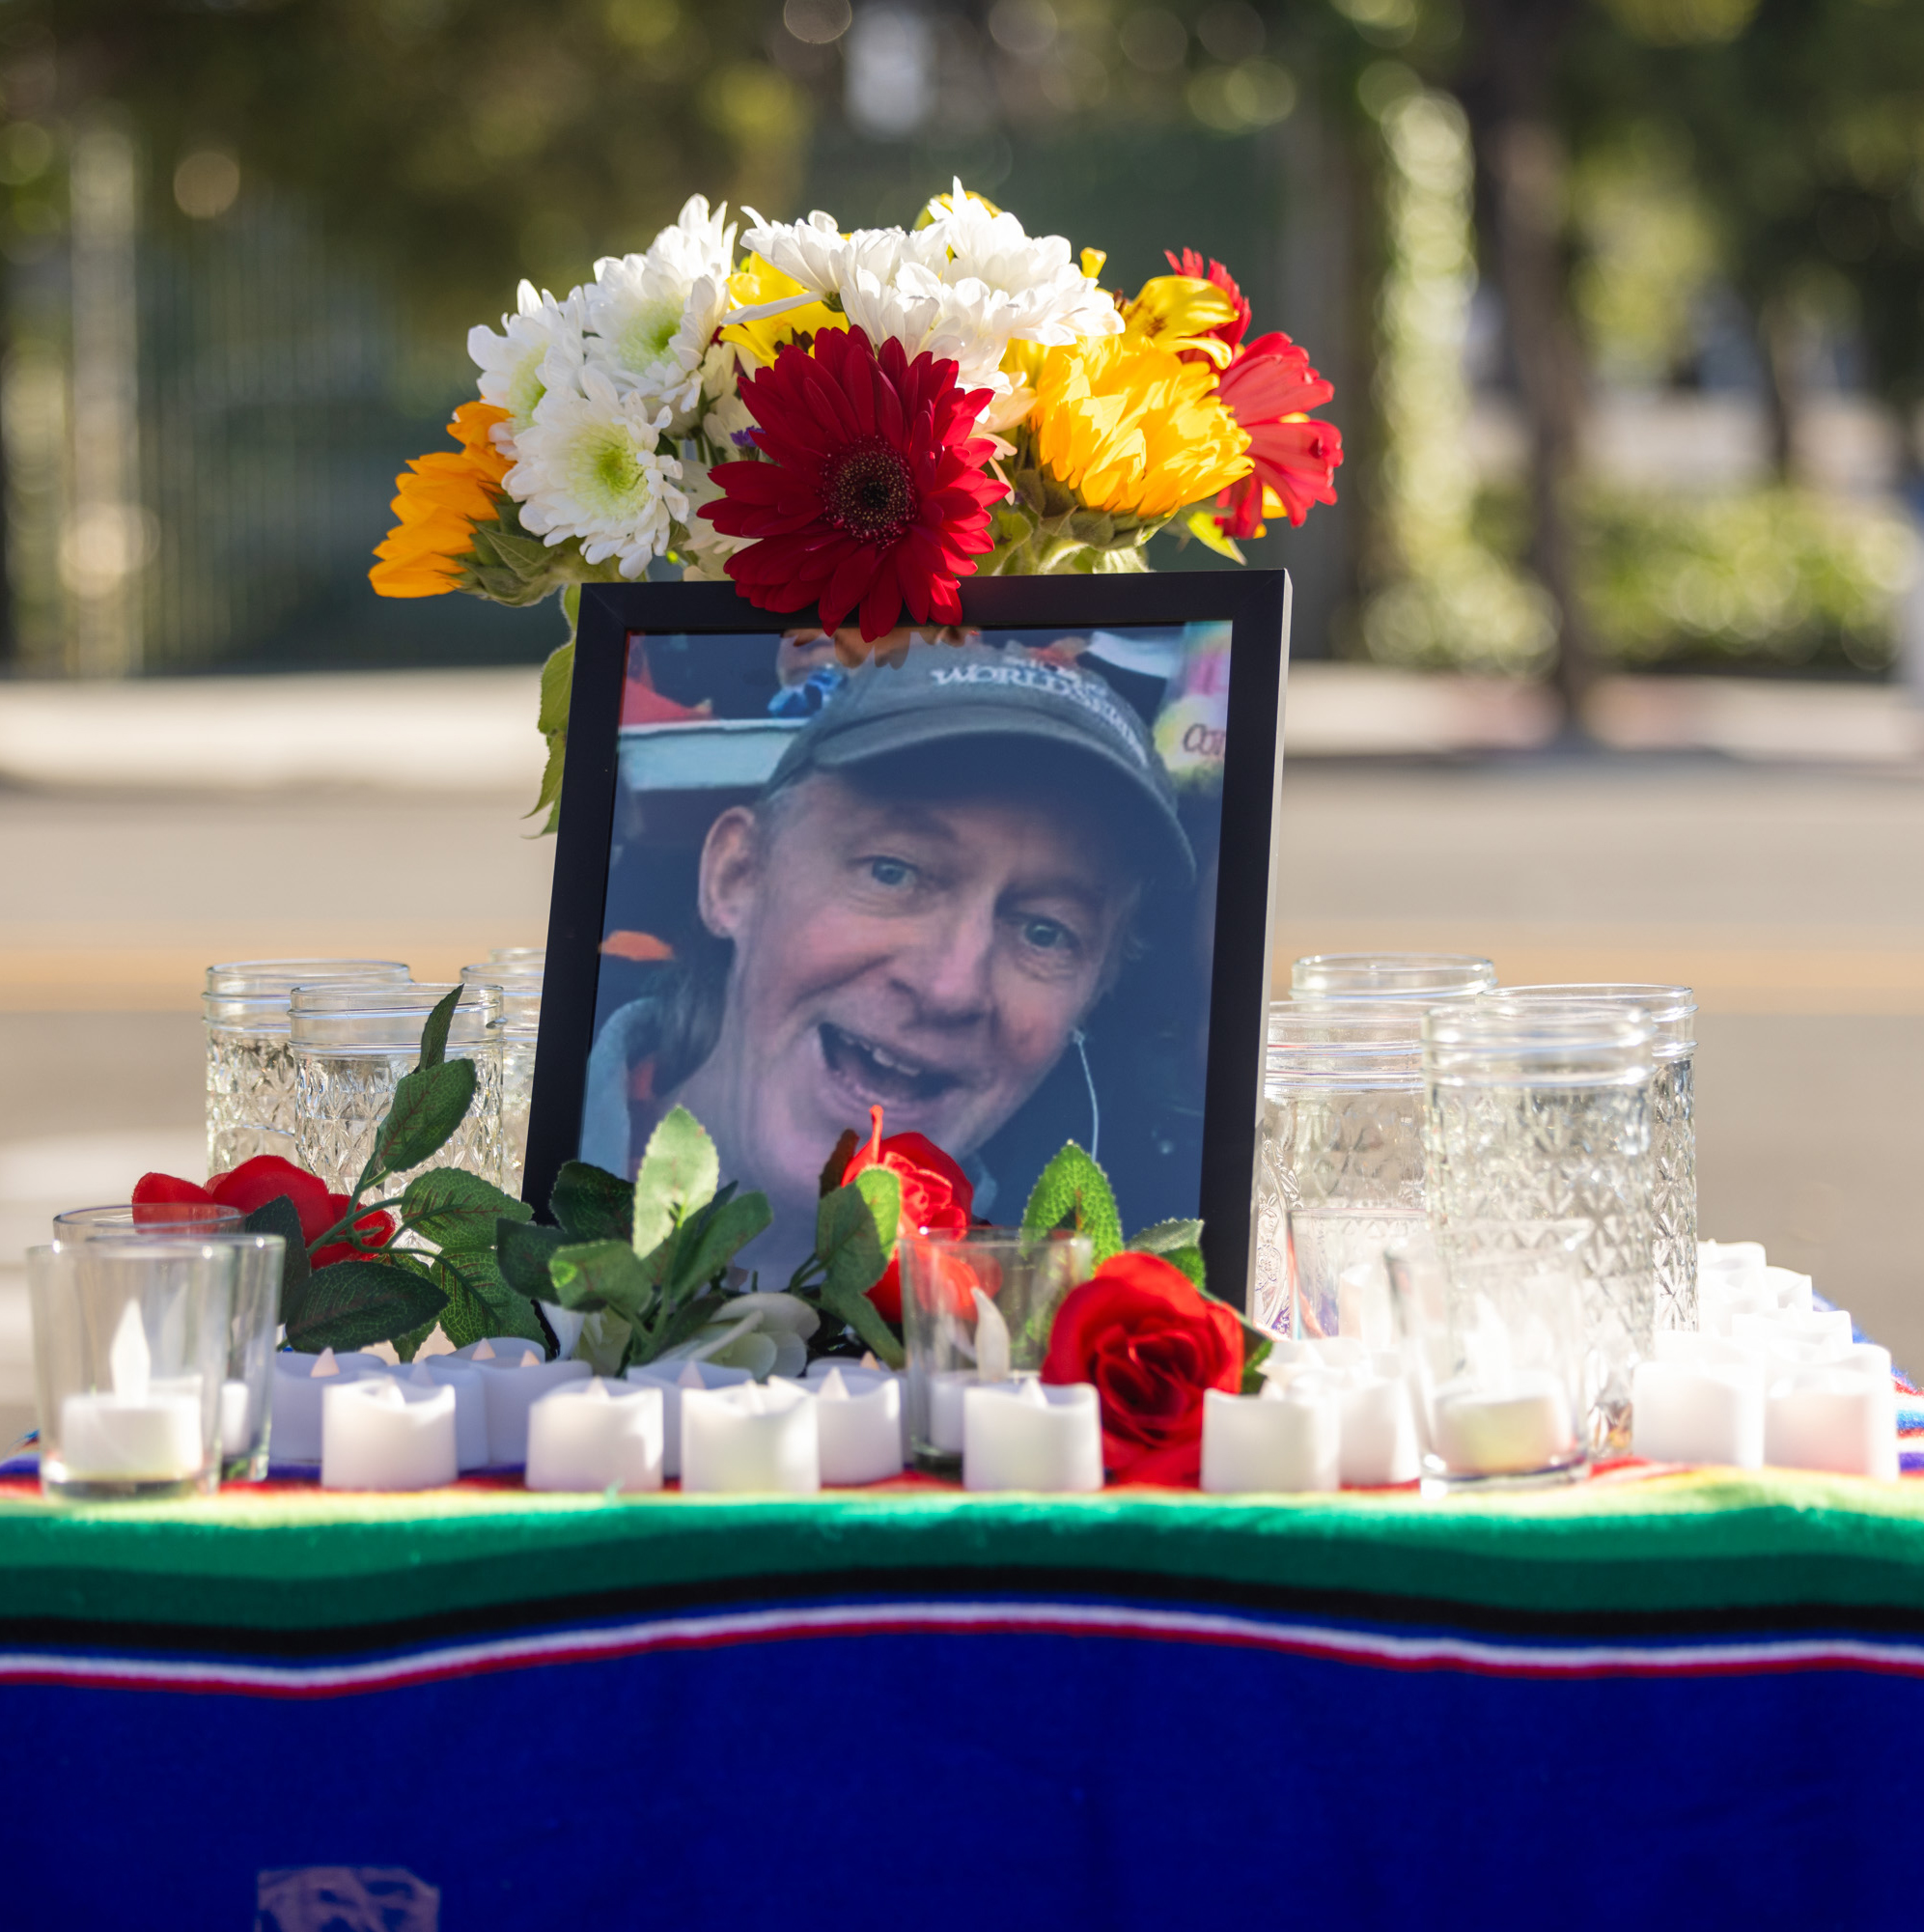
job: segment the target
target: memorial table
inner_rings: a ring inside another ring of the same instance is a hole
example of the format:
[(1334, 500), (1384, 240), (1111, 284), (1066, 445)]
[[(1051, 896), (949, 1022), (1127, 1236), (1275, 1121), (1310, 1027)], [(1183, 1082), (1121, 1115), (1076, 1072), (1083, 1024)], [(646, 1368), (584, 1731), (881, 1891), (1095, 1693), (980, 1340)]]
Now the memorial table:
[(439, 1890), (444, 1927), (887, 1925), (1198, 1926), (1323, 1912), (1341, 1923), (1865, 1924), (1906, 1909), (1916, 1729), (1924, 1715), (1924, 1486), (1787, 1473), (1630, 1472), (1556, 1490), (1426, 1502), (1411, 1491), (1249, 1499), (1125, 1488), (1091, 1497), (981, 1497), (913, 1480), (813, 1498), (538, 1497), (483, 1477), (421, 1496), (347, 1496), (278, 1483), (194, 1504), (56, 1511), (19, 1481), (0, 1499), (0, 1709), (14, 1769), (3, 1834), (9, 1918), (18, 1924), (246, 1926), (259, 1872), (314, 1864), (406, 1868)]

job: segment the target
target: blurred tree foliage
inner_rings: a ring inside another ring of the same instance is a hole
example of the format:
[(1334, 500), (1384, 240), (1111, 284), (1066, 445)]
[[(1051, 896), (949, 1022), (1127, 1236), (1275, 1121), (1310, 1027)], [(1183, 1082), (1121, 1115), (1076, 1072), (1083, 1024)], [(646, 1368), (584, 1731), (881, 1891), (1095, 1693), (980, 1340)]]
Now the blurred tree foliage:
[(236, 0), (166, 5), (151, 0), (18, 0), (0, 13), (0, 79), (10, 119), (35, 126), (110, 101), (137, 123), (150, 157), (152, 197), (187, 203), (177, 170), (194, 155), (224, 153), (237, 161), (242, 182), (256, 178), (298, 192), (327, 224), (389, 266), (425, 324), (460, 343), (470, 322), (505, 306), (516, 273), (562, 285), (580, 279), (597, 254), (642, 246), (689, 193), (784, 203), (797, 176), (814, 111), (809, 90), (767, 59), (763, 41), (780, 10), (764, 0)]

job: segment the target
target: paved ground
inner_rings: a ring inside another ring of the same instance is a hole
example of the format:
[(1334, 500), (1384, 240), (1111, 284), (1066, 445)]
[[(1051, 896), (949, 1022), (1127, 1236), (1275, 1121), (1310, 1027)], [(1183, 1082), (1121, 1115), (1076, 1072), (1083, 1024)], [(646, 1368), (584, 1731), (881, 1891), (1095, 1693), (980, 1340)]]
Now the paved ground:
[[(1566, 759), (1528, 755), (1498, 763), (1300, 762), (1287, 775), (1278, 954), (1379, 945), (1489, 950), (1507, 979), (1685, 978), (1700, 988), (1699, 1133), (1702, 1219), (1706, 1233), (1763, 1239), (1915, 1364), (1924, 1364), (1924, 1253), (1915, 1235), (1924, 1129), (1924, 777), (1914, 766), (1852, 770), (1744, 765), (1701, 758)], [(14, 1260), (57, 1207), (118, 1196), (144, 1166), (198, 1172), (202, 1050), (192, 995), (200, 965), (218, 956), (361, 950), (410, 961), (422, 977), (544, 932), (550, 846), (524, 838), (519, 794), (448, 795), (286, 789), (273, 793), (0, 791), (0, 1428), (31, 1407), (24, 1303)]]

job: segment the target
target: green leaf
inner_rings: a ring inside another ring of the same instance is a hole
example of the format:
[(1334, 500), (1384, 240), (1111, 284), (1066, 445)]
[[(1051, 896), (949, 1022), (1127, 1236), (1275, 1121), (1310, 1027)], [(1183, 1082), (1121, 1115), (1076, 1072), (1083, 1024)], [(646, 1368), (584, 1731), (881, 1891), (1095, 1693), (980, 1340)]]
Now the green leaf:
[(639, 1325), (659, 1293), (651, 1272), (627, 1244), (617, 1240), (560, 1246), (549, 1259), (549, 1274), (553, 1288), (551, 1299), (570, 1309), (595, 1310), (608, 1306)]
[(437, 1320), (425, 1323), (404, 1335), (399, 1335), (391, 1338), (399, 1359), (404, 1363), (410, 1363), (415, 1359), (421, 1346), (431, 1337), (438, 1324)]
[(574, 653), (573, 630), (578, 612), (579, 586), (572, 584), (564, 593), (564, 608), (571, 626), (571, 639), (548, 657), (542, 673), (538, 727), (547, 742), (547, 756), (537, 800), (526, 817), (546, 812), (544, 834), (557, 831), (564, 776)]
[(713, 1141), (688, 1109), (678, 1106), (665, 1114), (651, 1135), (635, 1180), (632, 1243), (635, 1253), (644, 1257), (661, 1246), (675, 1227), (712, 1198), (719, 1183), (719, 1158)]
[(896, 1255), (900, 1228), (902, 1197), (900, 1176), (889, 1169), (869, 1168), (859, 1172), (852, 1184), (860, 1192), (870, 1211), (883, 1256), (883, 1266)]
[[(819, 1203), (816, 1250), (825, 1270), (825, 1284), (845, 1293), (863, 1297), (886, 1270), (889, 1255), (880, 1231), (885, 1220), (900, 1219), (900, 1179), (887, 1169), (867, 1169), (855, 1181), (823, 1197)], [(867, 1190), (861, 1182), (872, 1181)]]
[(533, 1210), (479, 1177), (458, 1169), (438, 1168), (415, 1176), (402, 1195), (403, 1218), (423, 1237), (448, 1249), (489, 1248), (494, 1245), (500, 1220), (531, 1221)]
[(475, 1093), (476, 1074), (472, 1060), (459, 1059), (410, 1071), (398, 1082), (390, 1108), (377, 1130), (371, 1164), (376, 1173), (398, 1173), (418, 1166), (432, 1157), (458, 1131), (467, 1113)]
[(572, 1241), (582, 1243), (608, 1240), (629, 1241), (633, 1223), (634, 1186), (602, 1169), (572, 1160), (561, 1166), (550, 1198), (550, 1211)]
[(686, 1302), (665, 1321), (658, 1334), (646, 1337), (638, 1346), (633, 1358), (638, 1362), (650, 1361), (691, 1339), (719, 1316), (725, 1315), (729, 1298), (719, 1294), (704, 1294)]
[(397, 1255), (380, 1261), (355, 1260), (339, 1262), (313, 1273), (303, 1298), (299, 1324), (289, 1324), (288, 1340), (293, 1348), (314, 1353), (330, 1346), (338, 1351), (358, 1349), (400, 1336), (439, 1318), (447, 1297), (424, 1266)]
[(1185, 1246), (1170, 1249), (1157, 1257), (1164, 1260), (1179, 1271), (1198, 1289), (1206, 1288), (1206, 1270), (1202, 1250), (1197, 1246)]
[(297, 1212), (289, 1196), (281, 1195), (262, 1205), (247, 1216), (241, 1225), (245, 1233), (281, 1235), (285, 1247), (279, 1302), (281, 1321), (292, 1325), (298, 1316), (311, 1274), (310, 1261)]
[(1262, 1365), (1271, 1352), (1272, 1342), (1268, 1336), (1251, 1346), (1249, 1335), (1245, 1331), (1243, 1371), (1241, 1392), (1245, 1395), (1260, 1393), (1266, 1378), (1262, 1375)]
[(1090, 1238), (1094, 1264), (1098, 1267), (1123, 1249), (1122, 1229), (1113, 1192), (1101, 1167), (1073, 1140), (1048, 1162), (1033, 1188), (1021, 1221), (1022, 1232), (1031, 1236), (1066, 1226)]
[(425, 1069), (444, 1064), (446, 1044), (456, 1007), (467, 989), (464, 985), (456, 987), (435, 1005), (424, 1024), (420, 1042), (419, 1067)]
[(1168, 1219), (1144, 1228), (1129, 1240), (1127, 1246), (1130, 1251), (1166, 1255), (1176, 1249), (1199, 1246), (1203, 1224), (1200, 1219)]
[(553, 1300), (553, 1285), (549, 1273), (549, 1259), (568, 1240), (561, 1229), (502, 1219), (496, 1226), (496, 1253), (498, 1269), (509, 1290), (531, 1301)]
[(669, 1286), (678, 1291), (713, 1281), (728, 1268), (736, 1253), (765, 1231), (771, 1223), (771, 1212), (766, 1195), (758, 1191), (711, 1204), (683, 1227), (674, 1251)]
[[(887, 1169), (864, 1169), (853, 1182), (823, 1197), (819, 1205), (816, 1249), (827, 1272), (818, 1293), (822, 1307), (857, 1333), (890, 1367), (904, 1364), (902, 1347), (866, 1293), (885, 1271), (900, 1217), (900, 1181)], [(889, 1232), (886, 1244), (881, 1231), (885, 1226)]]
[[(478, 1334), (466, 1334), (457, 1341), (450, 1330), (450, 1337), (458, 1348), (484, 1336), (510, 1335), (536, 1342), (545, 1355), (549, 1337), (531, 1300), (516, 1292), (505, 1279), (492, 1249), (480, 1248), (449, 1250), (438, 1258), (437, 1274), (440, 1278), (457, 1277), (466, 1298), (484, 1310), (485, 1326)], [(442, 1318), (444, 1329), (448, 1323), (445, 1312)]]

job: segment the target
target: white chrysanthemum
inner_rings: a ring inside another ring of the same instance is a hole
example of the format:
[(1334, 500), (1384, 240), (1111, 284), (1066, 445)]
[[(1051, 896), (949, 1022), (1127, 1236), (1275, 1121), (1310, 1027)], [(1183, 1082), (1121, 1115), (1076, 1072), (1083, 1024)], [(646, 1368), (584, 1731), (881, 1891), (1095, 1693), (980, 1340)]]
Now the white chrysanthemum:
[(608, 375), (618, 391), (631, 390), (670, 411), (669, 433), (680, 436), (692, 428), (701, 410), (704, 362), (716, 330), (732, 303), (724, 279), (704, 273), (685, 287), (673, 280), (671, 271), (650, 257), (632, 256), (597, 264), (598, 282), (586, 292), (591, 324), (585, 343), (589, 362)]
[(931, 231), (906, 232), (899, 228), (860, 230), (843, 236), (832, 216), (817, 210), (805, 221), (784, 224), (767, 223), (753, 209), (743, 210), (755, 224), (743, 232), (743, 246), (816, 295), (844, 294), (863, 272), (886, 286), (906, 265), (937, 266), (944, 256), (944, 245), (930, 238)]
[(481, 371), (477, 388), (483, 401), (508, 411), (510, 423), (496, 426), (495, 440), (507, 447), (527, 427), (548, 387), (572, 383), (584, 359), (582, 291), (573, 290), (563, 303), (524, 279), (518, 286), (516, 314), (504, 316), (502, 334), (479, 324), (468, 333), (468, 351)]
[(701, 426), (703, 434), (726, 460), (754, 453), (750, 434), (756, 421), (739, 392), (740, 361), (736, 346), (718, 342), (711, 347), (703, 362), (702, 384), (706, 406)]
[(960, 386), (1004, 392), (1012, 385), (999, 368), (1009, 337), (997, 324), (990, 289), (971, 281), (949, 287), (920, 265), (906, 265), (888, 285), (863, 270), (841, 295), (850, 322), (862, 328), (876, 345), (892, 338), (902, 343), (911, 358), (925, 352), (957, 363)]
[(676, 223), (658, 232), (646, 253), (650, 258), (674, 271), (686, 284), (704, 276), (724, 278), (733, 271), (736, 225), (726, 222), (726, 203), (711, 212), (705, 197), (696, 194), (685, 203)]
[(1114, 302), (1092, 277), (1083, 274), (1065, 237), (1029, 238), (1015, 214), (991, 211), (963, 190), (958, 179), (952, 196), (931, 202), (932, 224), (920, 233), (939, 239), (946, 258), (935, 270), (945, 284), (981, 283), (990, 293), (982, 307), (986, 324), (1002, 332), (1004, 338), (1065, 347), (1080, 337), (1119, 333), (1125, 325)]
[(654, 557), (671, 546), (674, 523), (688, 518), (687, 497), (679, 487), (683, 464), (657, 452), (657, 441), (669, 419), (664, 407), (651, 417), (647, 401), (638, 394), (619, 395), (605, 372), (589, 364), (581, 370), (579, 390), (550, 388), (536, 408), (532, 424), (516, 438), (517, 461), (505, 477), (506, 490), (520, 504), (522, 524), (553, 546), (573, 537), (590, 565), (617, 557), (623, 577), (638, 578)]
[(698, 464), (692, 467), (686, 487), (687, 513), (684, 519), (686, 534), (677, 548), (694, 559), (686, 574), (688, 580), (713, 580), (725, 577), (724, 564), (727, 557), (755, 540), (724, 533), (698, 513), (704, 505), (720, 499), (725, 493), (709, 469)]

